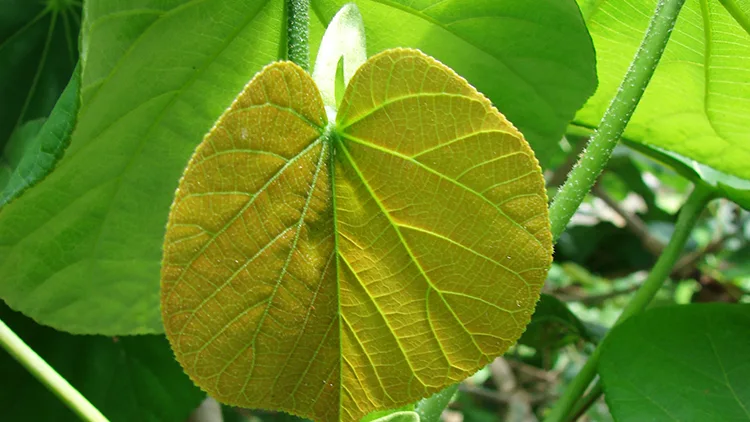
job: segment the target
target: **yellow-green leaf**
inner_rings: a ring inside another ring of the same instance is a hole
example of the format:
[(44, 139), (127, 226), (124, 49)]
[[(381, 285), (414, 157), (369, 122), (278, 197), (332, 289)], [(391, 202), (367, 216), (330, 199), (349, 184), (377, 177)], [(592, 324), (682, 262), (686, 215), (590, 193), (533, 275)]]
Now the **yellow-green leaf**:
[(247, 86), (198, 147), (180, 183), (169, 218), (162, 275), (162, 305), (166, 331), (179, 361), (196, 383), (219, 400), (234, 405), (277, 409), (322, 421), (355, 421), (374, 410), (399, 407), (465, 378), (511, 346), (528, 323), (552, 257), (544, 186), (538, 163), (523, 137), (483, 96), (447, 67), (415, 50), (396, 49), (372, 57), (357, 71), (346, 90), (335, 124), (329, 123), (318, 91), (309, 75), (291, 62), (273, 63), (260, 72)]

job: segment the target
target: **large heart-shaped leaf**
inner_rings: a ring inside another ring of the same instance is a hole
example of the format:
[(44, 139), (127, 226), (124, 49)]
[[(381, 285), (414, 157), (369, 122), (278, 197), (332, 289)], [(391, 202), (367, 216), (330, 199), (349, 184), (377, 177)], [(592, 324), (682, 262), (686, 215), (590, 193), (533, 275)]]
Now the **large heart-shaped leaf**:
[(217, 399), (239, 406), (277, 409), (323, 421), (356, 420), (373, 410), (399, 407), (467, 377), (512, 345), (528, 323), (551, 260), (551, 243), (543, 179), (536, 158), (521, 134), (478, 92), (448, 68), (416, 50), (389, 50), (368, 60), (351, 79), (334, 124), (328, 122), (321, 96), (309, 75), (288, 61), (270, 65), (251, 81), (199, 146), (181, 180), (167, 227), (162, 283), (162, 308), (166, 331), (177, 357), (193, 380)]
[[(595, 59), (592, 44), (579, 10), (574, 0), (418, 0), (355, 0), (364, 18), (370, 55), (394, 47), (415, 47), (433, 56), (454, 69), (487, 96), (523, 133), (543, 165), (549, 165), (560, 157), (559, 143), (565, 127), (596, 87)], [(312, 42), (319, 42), (321, 34), (334, 15), (348, 0), (311, 0)]]
[(253, 1), (237, 0), (112, 2), (108, 0), (86, 0), (82, 39), (81, 110), (68, 150), (51, 175), (0, 211), (0, 296), (12, 307), (47, 325), (77, 333), (130, 334), (162, 331), (158, 302), (158, 282), (163, 234), (169, 205), (185, 163), (203, 135), (241, 88), (264, 65), (278, 58), (282, 29), (283, 2), (279, 0)]
[(599, 367), (607, 402), (616, 420), (622, 422), (663, 421), (745, 421), (750, 419), (750, 366), (747, 361), (750, 354), (750, 305), (709, 304), (703, 305), (673, 306), (655, 309), (630, 319), (614, 329), (604, 342)]
[[(722, 0), (729, 10), (718, 0), (686, 0), (666, 50), (654, 75), (625, 132), (625, 139), (663, 148), (736, 176), (750, 179), (750, 95), (750, 10), (749, 0)], [(590, 127), (596, 126), (617, 89), (640, 42), (658, 0), (615, 1), (611, 0), (579, 0), (596, 48), (599, 85), (597, 92), (577, 115), (574, 122)]]
[[(69, 150), (52, 175), (0, 212), (0, 296), (13, 307), (46, 324), (75, 333), (129, 334), (162, 331), (158, 310), (158, 276), (163, 232), (170, 202), (181, 171), (202, 136), (240, 90), (263, 65), (285, 55), (284, 0), (143, 0), (136, 3), (87, 0), (81, 40), (82, 60), (81, 111)], [(594, 88), (593, 49), (574, 1), (547, 0), (541, 8), (520, 0), (470, 2), (460, 21), (450, 19), (460, 3), (432, 0), (411, 5), (359, 2), (365, 14), (371, 52), (394, 46), (419, 46), (462, 71), (516, 121), (544, 155), (557, 148), (561, 128)], [(314, 3), (312, 15), (330, 18), (338, 8), (331, 3)], [(313, 17), (312, 42), (318, 42), (323, 26)]]

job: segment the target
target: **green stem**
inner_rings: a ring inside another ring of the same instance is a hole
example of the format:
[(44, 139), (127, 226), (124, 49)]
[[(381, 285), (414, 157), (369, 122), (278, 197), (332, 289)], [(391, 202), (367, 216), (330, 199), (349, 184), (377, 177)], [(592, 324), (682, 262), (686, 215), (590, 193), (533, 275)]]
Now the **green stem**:
[(442, 411), (446, 408), (452, 398), (459, 388), (459, 384), (455, 384), (444, 389), (430, 397), (424, 399), (418, 402), (414, 411), (420, 416), (420, 422), (440, 422)]
[[(706, 185), (698, 184), (688, 198), (679, 215), (673, 235), (649, 275), (622, 312), (615, 325), (644, 310), (654, 297), (670, 274), (672, 267), (679, 258), (692, 230), (705, 206), (713, 198), (713, 191)], [(601, 351), (601, 345), (606, 339), (606, 335), (589, 358), (581, 370), (571, 382), (546, 418), (544, 422), (563, 422), (568, 420), (568, 416), (595, 376)]]
[(109, 421), (84, 397), (14, 333), (4, 322), (0, 320), (0, 345), (33, 375), (84, 421), (101, 422)]
[(568, 420), (576, 421), (587, 411), (589, 407), (593, 405), (603, 393), (603, 389), (600, 380), (599, 379), (589, 391), (587, 395), (577, 402), (573, 410), (572, 414), (573, 416)]
[(309, 71), (309, 0), (287, 0), (287, 53), (288, 59), (301, 67), (306, 71)]
[(596, 132), (563, 186), (555, 197), (550, 209), (551, 228), (553, 239), (557, 240), (604, 168), (643, 94), (661, 57), (681, 8), (685, 0), (660, 0), (657, 6), (644, 38), (616, 94), (603, 117)]

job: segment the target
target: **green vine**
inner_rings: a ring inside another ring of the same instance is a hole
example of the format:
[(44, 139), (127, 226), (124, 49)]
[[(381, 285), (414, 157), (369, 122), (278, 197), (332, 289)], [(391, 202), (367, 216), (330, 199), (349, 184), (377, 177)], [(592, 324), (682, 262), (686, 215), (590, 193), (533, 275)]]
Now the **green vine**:
[(53, 393), (67, 406), (84, 421), (93, 422), (108, 422), (107, 418), (64, 378), (60, 375), (44, 360), (9, 328), (4, 322), (0, 320), (0, 344), (5, 350)]
[(623, 133), (651, 78), (665, 48), (679, 12), (685, 0), (660, 0), (657, 6), (644, 38), (617, 92), (604, 115), (595, 134), (582, 154), (581, 158), (573, 169), (550, 207), (550, 216), (553, 238), (557, 240), (604, 168)]

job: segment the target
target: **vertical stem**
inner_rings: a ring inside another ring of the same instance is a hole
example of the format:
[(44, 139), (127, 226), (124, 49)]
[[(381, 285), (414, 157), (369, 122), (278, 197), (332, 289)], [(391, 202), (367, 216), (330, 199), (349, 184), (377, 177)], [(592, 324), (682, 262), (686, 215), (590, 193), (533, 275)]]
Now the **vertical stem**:
[(95, 422), (105, 422), (109, 421), (95, 407), (61, 376), (45, 361), (17, 336), (4, 322), (0, 320), (0, 345), (14, 358), (53, 393), (76, 414), (84, 421)]
[(287, 43), (288, 59), (301, 67), (306, 71), (309, 71), (309, 0), (286, 0), (287, 8)]
[[(617, 320), (615, 325), (644, 310), (656, 294), (670, 274), (672, 268), (679, 257), (700, 214), (713, 196), (713, 191), (707, 186), (699, 184), (693, 190), (679, 214), (673, 235), (647, 278), (627, 305)], [(544, 422), (564, 422), (579, 399), (595, 376), (601, 351), (601, 345), (606, 340), (606, 336), (594, 351), (580, 371), (569, 385), (546, 418)]]
[(556, 240), (560, 236), (587, 193), (589, 192), (609, 159), (613, 150), (624, 131), (651, 78), (664, 50), (681, 8), (685, 0), (659, 0), (659, 1), (644, 38), (615, 96), (602, 119), (596, 132), (563, 186), (555, 197), (550, 209), (550, 215), (553, 239)]

